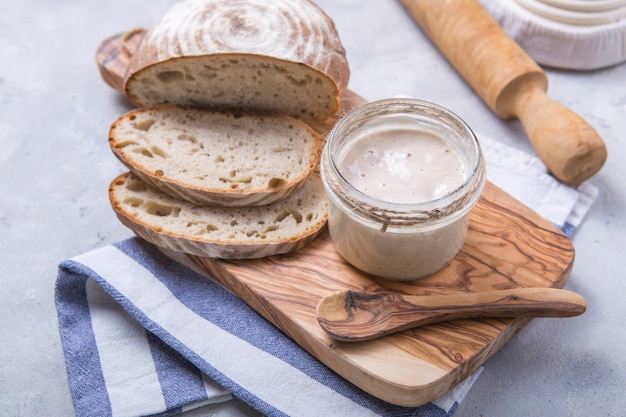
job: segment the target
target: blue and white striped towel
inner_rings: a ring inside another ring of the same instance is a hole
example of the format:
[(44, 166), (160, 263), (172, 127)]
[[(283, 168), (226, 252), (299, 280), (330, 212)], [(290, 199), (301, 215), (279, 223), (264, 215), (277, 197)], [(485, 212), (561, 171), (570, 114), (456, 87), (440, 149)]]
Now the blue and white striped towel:
[[(477, 377), (479, 371), (439, 399), (418, 408), (397, 407), (373, 397), (337, 375), (303, 350), (234, 295), (185, 266), (165, 256), (156, 248), (138, 238), (133, 238), (65, 260), (60, 264), (55, 297), (69, 383), (77, 416), (137, 416), (154, 415), (169, 416), (213, 402), (227, 401), (234, 395), (268, 416), (451, 416)], [(488, 163), (489, 179), (558, 225), (570, 236), (583, 219), (597, 193), (593, 187), (586, 186), (575, 189), (562, 185), (547, 175), (535, 158), (500, 145), (486, 138), (482, 140)], [(517, 166), (523, 167), (512, 174), (511, 168)]]
[(372, 397), (338, 376), (303, 350), (231, 293), (179, 263), (167, 258), (155, 247), (136, 237), (76, 257), (61, 263), (57, 284), (56, 300), (70, 386), (78, 416), (133, 416), (159, 414), (167, 415), (212, 401), (221, 401), (229, 398), (229, 391), (266, 415), (275, 416), (411, 416), (418, 415), (446, 416), (463, 396), (471, 380), (440, 400), (419, 409), (398, 407)]

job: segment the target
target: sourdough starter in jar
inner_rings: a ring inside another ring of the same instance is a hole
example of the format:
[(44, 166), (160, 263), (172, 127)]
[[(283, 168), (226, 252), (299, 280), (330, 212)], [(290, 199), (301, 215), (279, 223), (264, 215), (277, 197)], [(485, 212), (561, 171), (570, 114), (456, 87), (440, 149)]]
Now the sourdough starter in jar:
[[(433, 273), (445, 266), (455, 257), (465, 240), (468, 227), (468, 215), (484, 186), (484, 163), (475, 137), (464, 123), (454, 115), (430, 103), (405, 99), (397, 99), (371, 103), (356, 110), (340, 122), (331, 133), (322, 158), (322, 176), (330, 199), (329, 232), (338, 253), (352, 265), (368, 273), (388, 279), (405, 280), (420, 278)], [(447, 126), (445, 117), (452, 117), (451, 127)]]
[(418, 130), (397, 128), (392, 130), (386, 129), (359, 137), (337, 162), (339, 172), (346, 181), (365, 194), (384, 201), (394, 203), (412, 204), (430, 201), (443, 197), (460, 187), (467, 180), (464, 167), (457, 151), (437, 136), (429, 132)]

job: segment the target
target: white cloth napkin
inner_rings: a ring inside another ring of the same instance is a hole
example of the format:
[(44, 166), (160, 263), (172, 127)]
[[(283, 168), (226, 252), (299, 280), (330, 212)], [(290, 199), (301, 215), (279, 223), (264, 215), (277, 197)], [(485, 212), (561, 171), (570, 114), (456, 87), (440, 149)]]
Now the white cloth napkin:
[[(332, 371), (306, 352), (231, 293), (185, 266), (163, 255), (158, 249), (138, 238), (133, 238), (74, 257), (60, 264), (55, 295), (60, 330), (70, 388), (77, 416), (171, 416), (209, 403), (227, 401), (234, 395), (268, 416), (451, 416), (479, 375), (480, 370), (440, 398), (421, 407), (407, 408), (386, 403), (364, 392)], [(483, 137), (481, 143), (488, 162), (488, 179), (543, 215), (571, 236), (583, 219), (598, 192), (591, 186), (567, 187), (548, 175), (545, 168), (537, 158), (515, 150)]]
[(512, 148), (483, 135), (478, 134), (487, 165), (487, 177), (489, 181), (501, 188), (514, 197), (560, 228), (569, 238), (573, 237), (575, 231), (579, 227), (598, 195), (598, 188), (588, 183), (584, 183), (575, 188), (562, 183), (549, 174), (545, 164), (536, 156)]
[[(623, 3), (617, 10), (613, 21), (585, 25), (565, 23), (537, 13), (521, 5), (519, 1), (507, 0), (480, 0), (481, 3), (509, 35), (513, 39), (539, 64), (550, 67), (583, 71), (595, 70), (626, 62), (626, 20), (623, 16)], [(605, 3), (609, 2), (576, 1), (580, 6)], [(555, 3), (545, 1), (539, 2), (532, 0), (536, 3)]]

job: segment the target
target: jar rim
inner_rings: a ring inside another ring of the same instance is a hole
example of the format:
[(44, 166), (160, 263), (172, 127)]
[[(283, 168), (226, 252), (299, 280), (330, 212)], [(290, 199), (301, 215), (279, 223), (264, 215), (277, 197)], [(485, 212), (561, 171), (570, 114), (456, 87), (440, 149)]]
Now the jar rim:
[[(351, 206), (357, 205), (360, 210), (370, 211), (372, 216), (382, 221), (392, 221), (396, 217), (402, 225), (408, 222), (419, 223), (425, 221), (439, 219), (456, 214), (461, 215), (466, 213), (477, 200), (484, 184), (484, 160), (478, 138), (466, 122), (455, 113), (437, 104), (428, 101), (412, 98), (388, 98), (367, 103), (353, 110), (342, 117), (329, 133), (322, 157), (322, 175), (328, 177), (326, 170), (330, 169), (342, 187), (346, 187), (359, 201), (350, 201)], [(336, 142), (354, 131), (356, 127), (349, 128), (351, 123), (358, 122), (370, 113), (381, 116), (406, 114), (412, 116), (419, 114), (427, 117), (436, 115), (438, 121), (443, 121), (446, 128), (451, 129), (455, 128), (451, 124), (462, 129), (463, 137), (470, 138), (472, 154), (470, 158), (472, 165), (468, 167), (468, 174), (461, 185), (444, 195), (431, 200), (416, 203), (392, 202), (372, 196), (358, 189), (341, 174), (334, 159), (332, 150)]]

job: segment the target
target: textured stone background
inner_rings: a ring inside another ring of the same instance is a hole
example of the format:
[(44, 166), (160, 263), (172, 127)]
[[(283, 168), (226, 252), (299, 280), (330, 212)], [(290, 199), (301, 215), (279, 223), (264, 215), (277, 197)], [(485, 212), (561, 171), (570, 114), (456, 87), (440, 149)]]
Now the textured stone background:
[[(94, 54), (100, 41), (113, 33), (150, 25), (173, 4), (174, 0), (119, 0), (97, 1), (73, 0), (26, 0), (19, 2), (2, 1), (0, 11), (0, 416), (73, 416), (54, 306), (54, 284), (59, 261), (132, 235), (115, 219), (107, 199), (107, 185), (123, 168), (107, 148), (108, 125), (130, 105), (100, 80)], [(626, 315), (624, 273), (626, 269), (625, 238), (626, 176), (626, 65), (588, 73), (549, 71), (551, 96), (576, 110), (598, 130), (608, 144), (610, 158), (602, 172), (590, 181), (601, 190), (598, 200), (574, 238), (577, 260), (567, 288), (581, 293), (589, 303), (587, 314), (572, 320), (539, 319), (535, 320), (487, 363), (484, 371), (455, 416), (618, 416), (626, 410), (626, 401), (623, 390), (626, 385), (626, 339), (623, 319)], [(517, 148), (532, 152), (518, 121), (503, 122), (496, 118), (447, 64), (410, 19), (399, 2), (371, 0), (319, 0), (319, 4), (333, 17), (346, 47), (352, 69), (351, 88), (370, 100), (407, 94), (444, 105), (463, 117), (475, 130)], [(253, 414), (242, 404), (233, 402), (194, 413), (198, 415), (240, 416)]]

